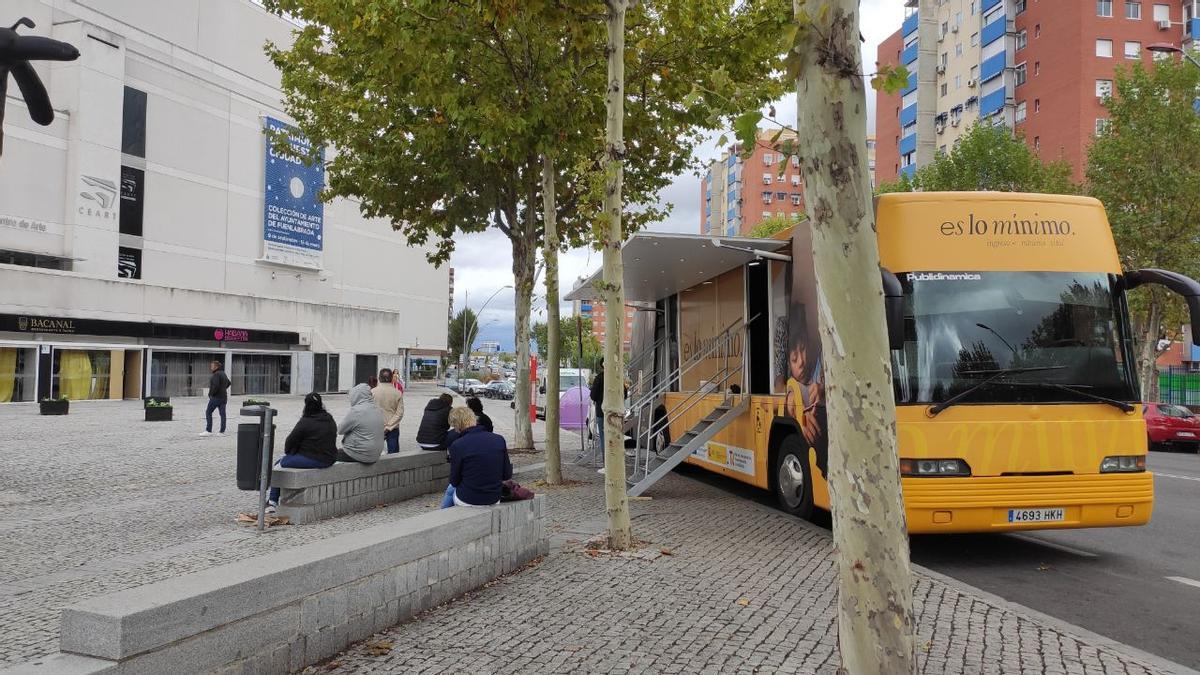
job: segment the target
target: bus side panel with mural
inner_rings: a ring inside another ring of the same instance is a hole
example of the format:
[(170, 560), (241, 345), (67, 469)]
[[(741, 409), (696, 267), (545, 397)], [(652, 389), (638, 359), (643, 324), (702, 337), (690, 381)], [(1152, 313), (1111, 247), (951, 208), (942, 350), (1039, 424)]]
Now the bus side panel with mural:
[[(1146, 469), (1146, 432), (1142, 417), (1126, 291), (1153, 282), (1186, 296), (1195, 322), (1200, 316), (1200, 283), (1162, 270), (1122, 271), (1103, 206), (1091, 198), (1007, 193), (915, 193), (884, 195), (875, 203), (897, 417), (897, 437), (908, 529), (912, 534), (1141, 525), (1151, 518), (1154, 478)], [(810, 226), (800, 223), (768, 253), (761, 240), (640, 234), (626, 244), (626, 296), (653, 308), (637, 315), (636, 341), (661, 353), (639, 361), (648, 364), (628, 377), (667, 382), (670, 390), (654, 403), (668, 411), (670, 438), (680, 438), (721, 404), (748, 399), (747, 411), (690, 454), (686, 462), (774, 492), (783, 510), (805, 517), (830, 508), (823, 358), (817, 327), (819, 296), (813, 270)], [(648, 278), (664, 265), (641, 263), (644, 250), (680, 258), (679, 274), (699, 274), (674, 285)], [(725, 336), (727, 349), (712, 349), (713, 339)]]

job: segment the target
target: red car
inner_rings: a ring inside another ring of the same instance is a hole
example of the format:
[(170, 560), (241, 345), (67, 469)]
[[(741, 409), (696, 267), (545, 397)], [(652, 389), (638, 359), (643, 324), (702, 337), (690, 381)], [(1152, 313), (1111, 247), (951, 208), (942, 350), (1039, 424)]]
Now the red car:
[(1149, 449), (1185, 449), (1195, 453), (1200, 449), (1200, 417), (1183, 407), (1178, 405), (1159, 403), (1145, 403), (1144, 408), (1144, 417), (1147, 429)]

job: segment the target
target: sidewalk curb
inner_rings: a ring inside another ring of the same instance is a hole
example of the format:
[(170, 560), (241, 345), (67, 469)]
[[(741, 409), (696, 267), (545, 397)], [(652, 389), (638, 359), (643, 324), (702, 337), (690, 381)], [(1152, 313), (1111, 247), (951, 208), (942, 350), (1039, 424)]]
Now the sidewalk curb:
[[(965, 594), (975, 597), (1001, 608), (1023, 615), (1054, 630), (1078, 638), (1083, 642), (1114, 651), (1148, 666), (1176, 675), (1200, 675), (1200, 671), (1182, 665), (1086, 629), (1015, 602), (1007, 600), (989, 592), (910, 561), (913, 572), (937, 581)], [(810, 522), (754, 501), (744, 500), (758, 510), (794, 520), (803, 526), (832, 540), (832, 532)], [(707, 485), (693, 477), (676, 473), (676, 476)]]

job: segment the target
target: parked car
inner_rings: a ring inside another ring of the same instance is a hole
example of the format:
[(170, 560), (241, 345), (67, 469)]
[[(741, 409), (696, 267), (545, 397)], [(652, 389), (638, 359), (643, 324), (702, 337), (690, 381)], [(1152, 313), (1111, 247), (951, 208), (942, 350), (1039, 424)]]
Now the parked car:
[(1194, 452), (1200, 451), (1200, 417), (1183, 407), (1178, 405), (1159, 403), (1146, 403), (1144, 407), (1144, 418), (1146, 423), (1149, 447), (1150, 450), (1167, 449), (1179, 449)]
[(506, 381), (493, 381), (485, 386), (481, 395), (487, 398), (506, 400), (511, 400), (515, 398), (515, 387)]
[(472, 385), (478, 384), (482, 384), (478, 379), (470, 378), (460, 378), (456, 379), (447, 379), (446, 386), (449, 389), (465, 396), (469, 394), (469, 390)]

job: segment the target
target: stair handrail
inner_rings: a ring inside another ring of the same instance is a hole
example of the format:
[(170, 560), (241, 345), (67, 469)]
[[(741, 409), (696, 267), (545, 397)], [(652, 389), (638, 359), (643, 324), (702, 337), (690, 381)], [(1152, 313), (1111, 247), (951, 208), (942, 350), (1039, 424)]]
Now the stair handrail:
[(759, 313), (747, 321), (740, 317), (718, 334), (711, 345), (671, 372), (664, 381), (654, 387), (639, 399), (628, 406), (626, 416), (630, 416), (635, 411), (639, 411), (667, 391), (688, 372), (702, 361), (707, 360), (712, 353), (726, 348), (735, 327), (742, 322), (744, 330), (748, 329), (749, 325), (761, 317), (763, 313)]

